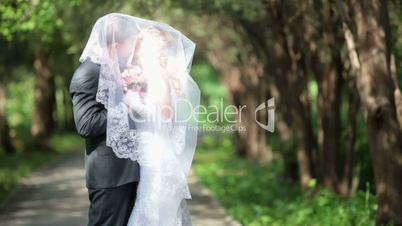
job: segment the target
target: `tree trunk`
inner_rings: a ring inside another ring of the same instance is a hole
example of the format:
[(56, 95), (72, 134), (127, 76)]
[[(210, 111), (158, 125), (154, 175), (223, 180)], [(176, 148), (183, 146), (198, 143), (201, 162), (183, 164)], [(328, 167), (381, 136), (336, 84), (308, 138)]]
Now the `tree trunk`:
[[(213, 67), (222, 72), (222, 82), (229, 92), (229, 101), (237, 107), (245, 106), (241, 112), (241, 118), (237, 118), (237, 125), (245, 127), (246, 131), (235, 131), (235, 141), (237, 153), (241, 156), (245, 156), (250, 159), (255, 160), (262, 160), (269, 163), (272, 159), (272, 153), (266, 142), (268, 132), (259, 126), (256, 121), (257, 119), (262, 123), (266, 123), (267, 115), (267, 109), (254, 112), (259, 104), (263, 103), (268, 99), (267, 94), (268, 93), (261, 62), (255, 53), (252, 45), (242, 29), (236, 24), (228, 20), (226, 26), (229, 26), (236, 30), (236, 34), (232, 36), (225, 34), (225, 32), (221, 32), (219, 37), (215, 37), (219, 40), (211, 39), (211, 42), (215, 42), (219, 45), (208, 51), (207, 57)], [(230, 56), (224, 55), (230, 52)]]
[[(391, 224), (398, 225), (402, 225), (402, 216), (400, 213), (402, 206), (402, 131), (398, 124), (396, 108), (394, 98), (394, 93), (397, 88), (393, 82), (387, 63), (387, 49), (385, 43), (386, 38), (385, 33), (380, 23), (380, 1), (372, 0), (352, 0), (352, 5), (355, 15), (355, 20), (357, 27), (358, 49), (361, 66), (361, 73), (357, 78), (357, 86), (365, 113), (365, 117), (368, 129), (369, 146), (372, 155), (376, 185), (376, 190), (379, 206), (377, 217), (377, 223), (381, 225)], [(382, 5), (387, 1), (381, 1)]]
[(310, 106), (307, 98), (307, 94), (301, 93), (299, 97), (304, 101), (297, 100), (297, 102), (293, 113), (295, 120), (295, 127), (296, 135), (298, 143), (297, 156), (299, 164), (300, 181), (302, 189), (308, 188), (309, 183), (312, 179), (316, 177), (315, 167), (314, 160), (314, 155), (313, 153), (315, 149), (313, 129), (311, 123)]
[(288, 37), (294, 35), (285, 30), (292, 30), (291, 24), (286, 20), (287, 16), (286, 5), (279, 5), (271, 12), (274, 17), (275, 24), (271, 24), (273, 32), (274, 60), (275, 64), (281, 69), (277, 71), (276, 78), (279, 87), (281, 83), (286, 85), (282, 91), (282, 95), (287, 103), (294, 123), (293, 128), (298, 146), (297, 149), (297, 157), (299, 169), (300, 184), (302, 189), (307, 189), (310, 181), (316, 177), (315, 165), (314, 163), (316, 148), (315, 138), (312, 125), (311, 110), (310, 101), (308, 97), (308, 77), (306, 72), (302, 66), (303, 63), (299, 56), (300, 50), (300, 46), (294, 43), (289, 43)]
[[(284, 18), (283, 11), (279, 6), (274, 6), (266, 13), (270, 16), (263, 21), (252, 23), (244, 21), (240, 21), (242, 25), (248, 33), (250, 37), (254, 37), (259, 44), (255, 46), (255, 52), (262, 52), (262, 59), (265, 59), (264, 69), (266, 73), (271, 75), (272, 81), (277, 92), (275, 98), (279, 100), (278, 108), (280, 115), (284, 116), (291, 120), (293, 124), (293, 131), (295, 131), (298, 146), (296, 155), (298, 161), (300, 182), (303, 189), (307, 189), (309, 181), (315, 177), (313, 159), (315, 147), (311, 118), (310, 105), (307, 93), (307, 86), (308, 78), (301, 67), (298, 59), (292, 55), (293, 47), (288, 43), (285, 31), (288, 26)], [(266, 26), (271, 27), (272, 35), (266, 32)], [(286, 163), (292, 164), (287, 160)]]
[(340, 193), (346, 196), (354, 194), (357, 189), (359, 180), (359, 168), (356, 163), (355, 156), (355, 146), (358, 112), (360, 105), (359, 96), (356, 85), (356, 79), (361, 73), (361, 68), (359, 59), (354, 38), (349, 24), (350, 22), (345, 12), (343, 2), (339, 0), (337, 0), (337, 7), (342, 20), (342, 27), (344, 39), (348, 50), (348, 56), (350, 63), (350, 70), (349, 77), (350, 75), (349, 88), (349, 98), (348, 102), (349, 106), (348, 110), (347, 135), (345, 147), (345, 153), (343, 170), (343, 174), (339, 184)]
[(382, 3), (380, 8), (381, 14), (382, 23), (385, 34), (386, 52), (387, 63), (388, 69), (389, 74), (390, 74), (395, 87), (394, 96), (396, 108), (397, 119), (399, 123), (400, 128), (402, 128), (402, 95), (398, 85), (397, 73), (396, 70), (395, 57), (392, 51), (392, 38), (389, 18), (388, 11), (388, 6), (387, 1), (382, 0)]
[(7, 115), (5, 110), (6, 104), (6, 87), (5, 85), (2, 81), (0, 84), (0, 142), (1, 148), (3, 148), (6, 153), (11, 154), (15, 152), (15, 148), (13, 144), (12, 139), (10, 135), (10, 129), (7, 120)]
[(315, 159), (317, 153), (315, 137), (313, 130), (312, 121), (310, 101), (308, 95), (308, 74), (304, 66), (301, 46), (297, 42), (289, 43), (289, 37), (297, 38), (295, 33), (294, 24), (286, 19), (293, 13), (297, 14), (297, 10), (293, 8), (291, 3), (284, 1), (274, 8), (271, 13), (274, 17), (271, 26), (273, 31), (275, 62), (281, 70), (276, 76), (278, 82), (287, 84), (286, 88), (283, 92), (282, 96), (286, 97), (294, 124), (294, 129), (298, 146), (297, 149), (297, 156), (299, 168), (300, 182), (302, 189), (307, 189), (310, 181), (317, 176), (316, 171)]
[(51, 72), (48, 62), (48, 57), (43, 50), (38, 50), (36, 53), (36, 57), (34, 63), (34, 68), (36, 73), (35, 90), (35, 108), (33, 122), (31, 129), (31, 131), (34, 141), (34, 145), (40, 148), (47, 148), (47, 139), (53, 131), (55, 122), (54, 121), (53, 114), (55, 102), (55, 83), (53, 74)]
[(341, 83), (341, 75), (336, 67), (336, 63), (332, 62), (327, 65), (323, 65), (321, 66), (326, 67), (323, 72), (322, 77), (318, 79), (318, 97), (317, 97), (320, 122), (320, 137), (319, 141), (322, 152), (322, 158), (321, 162), (323, 167), (322, 170), (322, 178), (325, 186), (334, 192), (337, 192), (337, 170), (339, 150), (340, 132), (340, 103), (341, 97), (340, 93)]
[(356, 88), (354, 84), (354, 81), (350, 81), (351, 85), (348, 98), (348, 116), (346, 129), (347, 133), (346, 141), (344, 150), (344, 158), (342, 176), (339, 182), (339, 191), (341, 195), (348, 196), (354, 194), (358, 186), (359, 177), (356, 166), (356, 152), (355, 147), (357, 131), (357, 121), (359, 106), (359, 98), (357, 93), (355, 92)]
[[(294, 129), (293, 126), (293, 114), (296, 112), (292, 110), (294, 107), (290, 101), (291, 95), (289, 95), (290, 87), (287, 79), (284, 75), (286, 66), (282, 68), (280, 65), (289, 63), (289, 59), (285, 60), (285, 49), (277, 38), (271, 38), (267, 37), (267, 32), (265, 20), (258, 21), (253, 23), (247, 21), (241, 20), (237, 22), (242, 25), (243, 29), (251, 40), (254, 50), (258, 55), (264, 66), (264, 76), (262, 82), (266, 83), (264, 90), (269, 90), (270, 94), (264, 96), (275, 96), (275, 127), (279, 132), (281, 143), (288, 144), (292, 143), (294, 138), (292, 135)], [(279, 149), (283, 158), (284, 166), (284, 175), (285, 179), (292, 182), (298, 180), (298, 164), (296, 154), (293, 150)], [(278, 29), (276, 24), (273, 25), (267, 25), (273, 29)], [(272, 67), (272, 65), (277, 65), (276, 67)]]
[[(319, 121), (318, 135), (319, 161), (320, 172), (318, 176), (319, 182), (329, 189), (334, 192), (338, 192), (337, 181), (338, 183), (338, 156), (340, 152), (340, 132), (341, 126), (340, 114), (343, 65), (340, 54), (340, 50), (342, 45), (338, 32), (338, 19), (335, 14), (331, 3), (323, 4), (318, 1), (301, 4), (300, 13), (301, 26), (297, 23), (293, 25), (294, 33), (298, 35), (299, 45), (305, 58), (305, 66), (307, 71), (309, 68), (316, 79), (318, 88), (317, 101), (317, 105)], [(319, 19), (322, 23), (314, 23)]]

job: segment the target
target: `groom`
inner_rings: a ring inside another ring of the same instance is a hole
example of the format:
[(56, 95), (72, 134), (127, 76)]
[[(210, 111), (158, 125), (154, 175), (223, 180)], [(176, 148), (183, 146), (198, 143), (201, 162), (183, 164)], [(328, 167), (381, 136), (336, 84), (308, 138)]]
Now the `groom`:
[[(134, 205), (136, 197), (136, 191), (139, 179), (139, 167), (138, 162), (128, 159), (124, 159), (116, 157), (112, 149), (105, 145), (106, 141), (106, 133), (107, 111), (102, 104), (96, 101), (96, 96), (98, 85), (98, 81), (100, 70), (100, 64), (92, 62), (90, 59), (86, 59), (76, 70), (71, 80), (69, 89), (72, 100), (74, 119), (78, 134), (85, 139), (86, 146), (85, 151), (86, 186), (88, 190), (90, 205), (88, 214), (89, 220), (88, 226), (126, 226)], [(123, 33), (110, 45), (118, 45), (122, 59), (127, 58), (126, 38)]]

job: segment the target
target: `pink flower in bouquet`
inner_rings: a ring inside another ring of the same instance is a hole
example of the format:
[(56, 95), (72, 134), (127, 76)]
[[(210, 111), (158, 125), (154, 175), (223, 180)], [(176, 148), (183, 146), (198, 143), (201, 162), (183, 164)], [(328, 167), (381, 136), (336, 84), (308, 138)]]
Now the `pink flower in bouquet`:
[(135, 91), (133, 92), (138, 92), (141, 98), (143, 98), (147, 90), (147, 81), (144, 75), (143, 76), (143, 71), (139, 68), (138, 67), (134, 67), (134, 68), (127, 69), (123, 71), (121, 75), (122, 81), (123, 89), (125, 93), (130, 90)]

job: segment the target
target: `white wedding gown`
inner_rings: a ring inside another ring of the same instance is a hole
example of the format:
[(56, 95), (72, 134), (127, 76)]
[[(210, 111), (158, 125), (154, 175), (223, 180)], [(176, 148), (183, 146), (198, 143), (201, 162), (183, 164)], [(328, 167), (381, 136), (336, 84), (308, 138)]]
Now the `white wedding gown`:
[[(138, 160), (140, 167), (140, 179), (137, 190), (137, 196), (134, 208), (130, 216), (128, 226), (191, 226), (191, 219), (186, 202), (186, 198), (191, 198), (186, 178), (181, 168), (175, 153), (177, 146), (177, 140), (168, 139), (166, 135), (162, 133), (163, 129), (156, 129), (153, 131), (148, 131), (142, 130), (142, 127), (146, 128), (150, 128), (149, 123), (137, 124), (137, 129), (139, 133), (139, 144), (143, 147)], [(171, 124), (163, 124), (162, 126), (171, 126)], [(164, 206), (164, 210), (157, 207)]]

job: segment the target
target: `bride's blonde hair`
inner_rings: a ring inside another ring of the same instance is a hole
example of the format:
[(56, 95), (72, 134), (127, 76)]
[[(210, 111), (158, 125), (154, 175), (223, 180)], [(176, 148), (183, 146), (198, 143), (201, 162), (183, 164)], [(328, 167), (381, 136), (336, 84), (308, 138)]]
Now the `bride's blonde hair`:
[(173, 88), (177, 96), (183, 96), (183, 89), (180, 80), (180, 76), (184, 76), (183, 72), (175, 58), (176, 52), (176, 44), (173, 35), (155, 26), (149, 26), (142, 29), (139, 35), (140, 38), (145, 39), (149, 39), (155, 44), (155, 48), (157, 49), (159, 54), (158, 58), (160, 66), (165, 69), (166, 75), (167, 80), (171, 88)]

